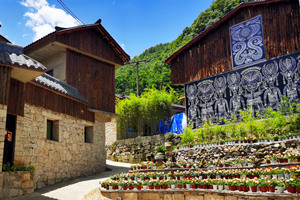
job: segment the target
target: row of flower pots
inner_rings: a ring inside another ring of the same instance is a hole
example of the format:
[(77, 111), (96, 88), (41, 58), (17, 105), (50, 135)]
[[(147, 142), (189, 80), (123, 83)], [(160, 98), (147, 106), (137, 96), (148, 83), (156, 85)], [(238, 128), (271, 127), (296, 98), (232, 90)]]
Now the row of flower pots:
[(260, 168), (252, 169), (232, 169), (234, 170), (226, 169), (204, 170), (193, 170), (195, 171), (190, 170), (170, 172), (166, 173), (160, 172), (138, 172), (122, 174), (116, 174), (110, 177), (113, 180), (140, 180), (140, 181), (153, 179), (166, 180), (175, 178), (178, 180), (194, 178), (204, 179), (209, 178), (215, 179), (216, 178), (229, 179), (236, 178), (247, 177), (251, 179), (255, 178), (276, 178), (281, 179), (279, 178), (289, 179), (293, 176), (300, 177), (300, 166), (292, 166), (288, 168), (280, 168), (278, 167), (274, 168), (270, 168), (258, 169)]
[(225, 190), (247, 192), (259, 192), (272, 192), (281, 193), (285, 191), (285, 190), (290, 193), (300, 193), (300, 179), (281, 180), (277, 179), (273, 179), (269, 180), (261, 179), (254, 180), (246, 179), (233, 179), (229, 180), (217, 179), (212, 179), (200, 180), (196, 178), (189, 180), (185, 179), (183, 180), (168, 180), (170, 181), (156, 180), (139, 182), (133, 181), (106, 181), (101, 184), (101, 188), (108, 190), (130, 190), (137, 189), (135, 190), (148, 189), (185, 189), (206, 189), (221, 190), (219, 191)]
[(298, 135), (295, 133), (296, 134), (292, 134), (284, 136), (277, 136), (270, 138), (258, 138), (254, 137), (238, 138), (230, 140), (224, 141), (215, 142), (207, 143), (202, 143), (194, 145), (191, 145), (179, 147), (176, 149), (182, 150), (192, 148), (198, 148), (215, 147), (225, 145), (233, 145), (240, 144), (238, 145), (245, 144), (261, 144), (278, 142), (283, 142), (291, 140), (295, 140), (300, 139), (300, 135)]
[[(228, 167), (244, 168), (245, 167), (253, 167), (255, 163), (259, 161), (257, 157), (253, 156), (247, 156), (249, 157), (244, 157), (225, 159), (227, 160), (221, 159), (222, 160), (217, 159), (210, 161), (207, 162), (207, 166), (214, 166), (219, 168)], [(293, 163), (300, 162), (300, 155), (297, 151), (297, 153), (293, 153), (293, 152), (288, 153), (284, 152), (286, 153), (279, 153), (271, 155), (269, 155), (265, 157), (265, 163), (267, 164), (288, 163)], [(201, 163), (197, 162), (188, 162), (184, 160), (183, 160), (178, 163), (171, 162), (169, 161), (164, 164), (164, 166), (159, 167), (161, 168), (166, 169), (171, 169), (175, 167), (190, 169), (198, 169), (201, 167)], [(148, 169), (157, 169), (157, 163), (152, 162), (148, 161), (150, 162), (143, 162), (139, 164), (131, 166), (131, 171), (134, 171)]]

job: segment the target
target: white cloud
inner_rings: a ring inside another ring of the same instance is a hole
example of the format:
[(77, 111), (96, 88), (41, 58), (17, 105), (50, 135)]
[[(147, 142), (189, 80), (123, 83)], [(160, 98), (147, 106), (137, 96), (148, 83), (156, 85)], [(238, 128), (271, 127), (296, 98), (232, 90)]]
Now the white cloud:
[(55, 30), (54, 27), (57, 26), (66, 27), (70, 27), (79, 25), (79, 24), (71, 15), (67, 14), (64, 10), (56, 8), (55, 5), (50, 6), (47, 0), (23, 0), (20, 4), (26, 7), (27, 7), (29, 11), (24, 14), (24, 16), (29, 18), (26, 23), (26, 26), (30, 28), (35, 32), (34, 41), (39, 39), (44, 36)]
[(125, 44), (121, 44), (121, 47), (124, 51), (125, 49)]

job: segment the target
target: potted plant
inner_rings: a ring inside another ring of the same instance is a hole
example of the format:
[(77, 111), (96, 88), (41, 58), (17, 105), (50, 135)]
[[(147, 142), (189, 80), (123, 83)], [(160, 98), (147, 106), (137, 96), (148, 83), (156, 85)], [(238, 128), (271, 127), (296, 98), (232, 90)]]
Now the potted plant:
[(252, 193), (253, 192), (257, 192), (257, 186), (259, 185), (259, 181), (258, 183), (257, 179), (252, 179), (254, 180), (250, 180), (247, 182), (249, 187), (250, 187)]
[(129, 190), (133, 190), (134, 189), (134, 185), (135, 185), (133, 181), (129, 181), (128, 184), (128, 188)]
[(142, 186), (142, 182), (137, 182), (135, 183), (137, 190), (141, 190)]
[(194, 178), (191, 182), (191, 187), (192, 189), (196, 189), (198, 184), (197, 180), (195, 179)]
[(294, 179), (289, 179), (291, 180), (286, 180), (285, 182), (285, 186), (288, 192), (291, 193), (296, 193), (296, 189), (297, 181), (296, 182), (297, 178), (296, 180)]
[(182, 182), (182, 184), (186, 186), (187, 189), (190, 189), (191, 187), (191, 181), (187, 179), (184, 179)]
[(177, 180), (177, 185), (178, 189), (182, 189), (183, 185), (181, 180)]
[(161, 189), (160, 181), (154, 181), (154, 183), (153, 184), (155, 189), (157, 190)]
[(143, 181), (142, 184), (144, 190), (147, 190), (149, 187), (149, 180), (145, 180), (147, 181)]
[(154, 189), (154, 182), (155, 182), (157, 181), (152, 180), (148, 182), (148, 185), (149, 189)]
[(261, 179), (257, 182), (259, 182), (259, 191), (262, 192), (266, 192), (267, 190), (268, 183), (267, 183), (265, 179)]
[(175, 189), (176, 187), (176, 181), (175, 180), (171, 180), (168, 182), (171, 188), (171, 189)]

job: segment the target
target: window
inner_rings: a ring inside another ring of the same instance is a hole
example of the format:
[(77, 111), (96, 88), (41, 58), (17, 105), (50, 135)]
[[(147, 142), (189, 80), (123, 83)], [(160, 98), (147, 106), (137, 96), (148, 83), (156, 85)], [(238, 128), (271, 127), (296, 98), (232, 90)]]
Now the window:
[(58, 121), (48, 120), (47, 121), (47, 135), (46, 137), (48, 140), (59, 141), (59, 136)]
[(87, 143), (93, 143), (93, 127), (85, 127), (84, 130), (84, 142)]

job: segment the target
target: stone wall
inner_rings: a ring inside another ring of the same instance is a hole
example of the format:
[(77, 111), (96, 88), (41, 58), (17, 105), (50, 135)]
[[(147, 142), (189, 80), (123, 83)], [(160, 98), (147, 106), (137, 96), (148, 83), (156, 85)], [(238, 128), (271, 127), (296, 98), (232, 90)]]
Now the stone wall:
[(14, 197), (31, 193), (34, 191), (33, 173), (31, 172), (17, 171), (19, 172), (4, 172), (0, 173), (0, 190), (1, 188), (0, 194), (0, 198)]
[(117, 139), (117, 119), (115, 118), (110, 121), (112, 122), (106, 123), (105, 128), (105, 137), (106, 135), (105, 141), (105, 145), (108, 146), (112, 145)]
[(283, 194), (269, 193), (253, 193), (247, 192), (225, 191), (214, 191), (202, 189), (201, 190), (196, 189), (192, 190), (185, 190), (181, 191), (171, 190), (155, 190), (149, 191), (151, 190), (143, 191), (121, 191), (117, 192), (111, 191), (101, 191), (102, 195), (112, 200), (118, 200), (120, 199), (125, 200), (272, 200), (276, 199), (285, 200), (296, 200), (300, 199), (300, 194), (282, 193)]
[(2, 135), (2, 137), (0, 137), (0, 169), (1, 169), (0, 171), (2, 171), (3, 160), (4, 146), (4, 142), (5, 138), (4, 136), (6, 124), (7, 107), (7, 105), (4, 105), (0, 104), (0, 135)]
[(293, 140), (281, 141), (265, 143), (243, 144), (225, 145), (221, 145), (213, 147), (192, 148), (176, 150), (174, 151), (174, 155), (178, 163), (182, 160), (189, 161), (196, 161), (202, 164), (203, 168), (207, 161), (211, 161), (215, 159), (223, 159), (228, 160), (226, 159), (232, 158), (247, 157), (254, 156), (258, 158), (258, 162), (253, 164), (259, 165), (263, 162), (266, 155), (273, 155), (274, 153), (293, 152), (293, 153), (300, 152), (300, 140), (295, 139)]
[[(35, 166), (35, 174), (34, 178), (35, 188), (40, 188), (52, 184), (78, 177), (105, 171), (106, 166), (105, 143), (105, 122), (110, 121), (110, 118), (102, 114), (95, 114), (95, 123), (90, 122), (66, 115), (54, 112), (43, 108), (25, 104), (24, 113), (24, 117), (17, 116), (16, 140), (15, 145), (15, 158), (14, 162), (26, 165), (26, 166), (31, 165)], [(58, 141), (48, 140), (46, 137), (47, 119), (52, 120), (56, 120), (58, 128)], [(86, 143), (84, 139), (84, 130), (86, 126), (93, 126), (93, 143)]]
[[(112, 145), (107, 147), (107, 158), (111, 160), (122, 162), (131, 163), (138, 163), (142, 161), (145, 161), (146, 159), (147, 154), (154, 154), (157, 146), (162, 145), (164, 146), (164, 144), (167, 140), (167, 136), (165, 135), (153, 135), (155, 136), (151, 136), (139, 137), (130, 139), (118, 140)], [(173, 140), (173, 145), (177, 145), (180, 141), (179, 136), (178, 138)]]

